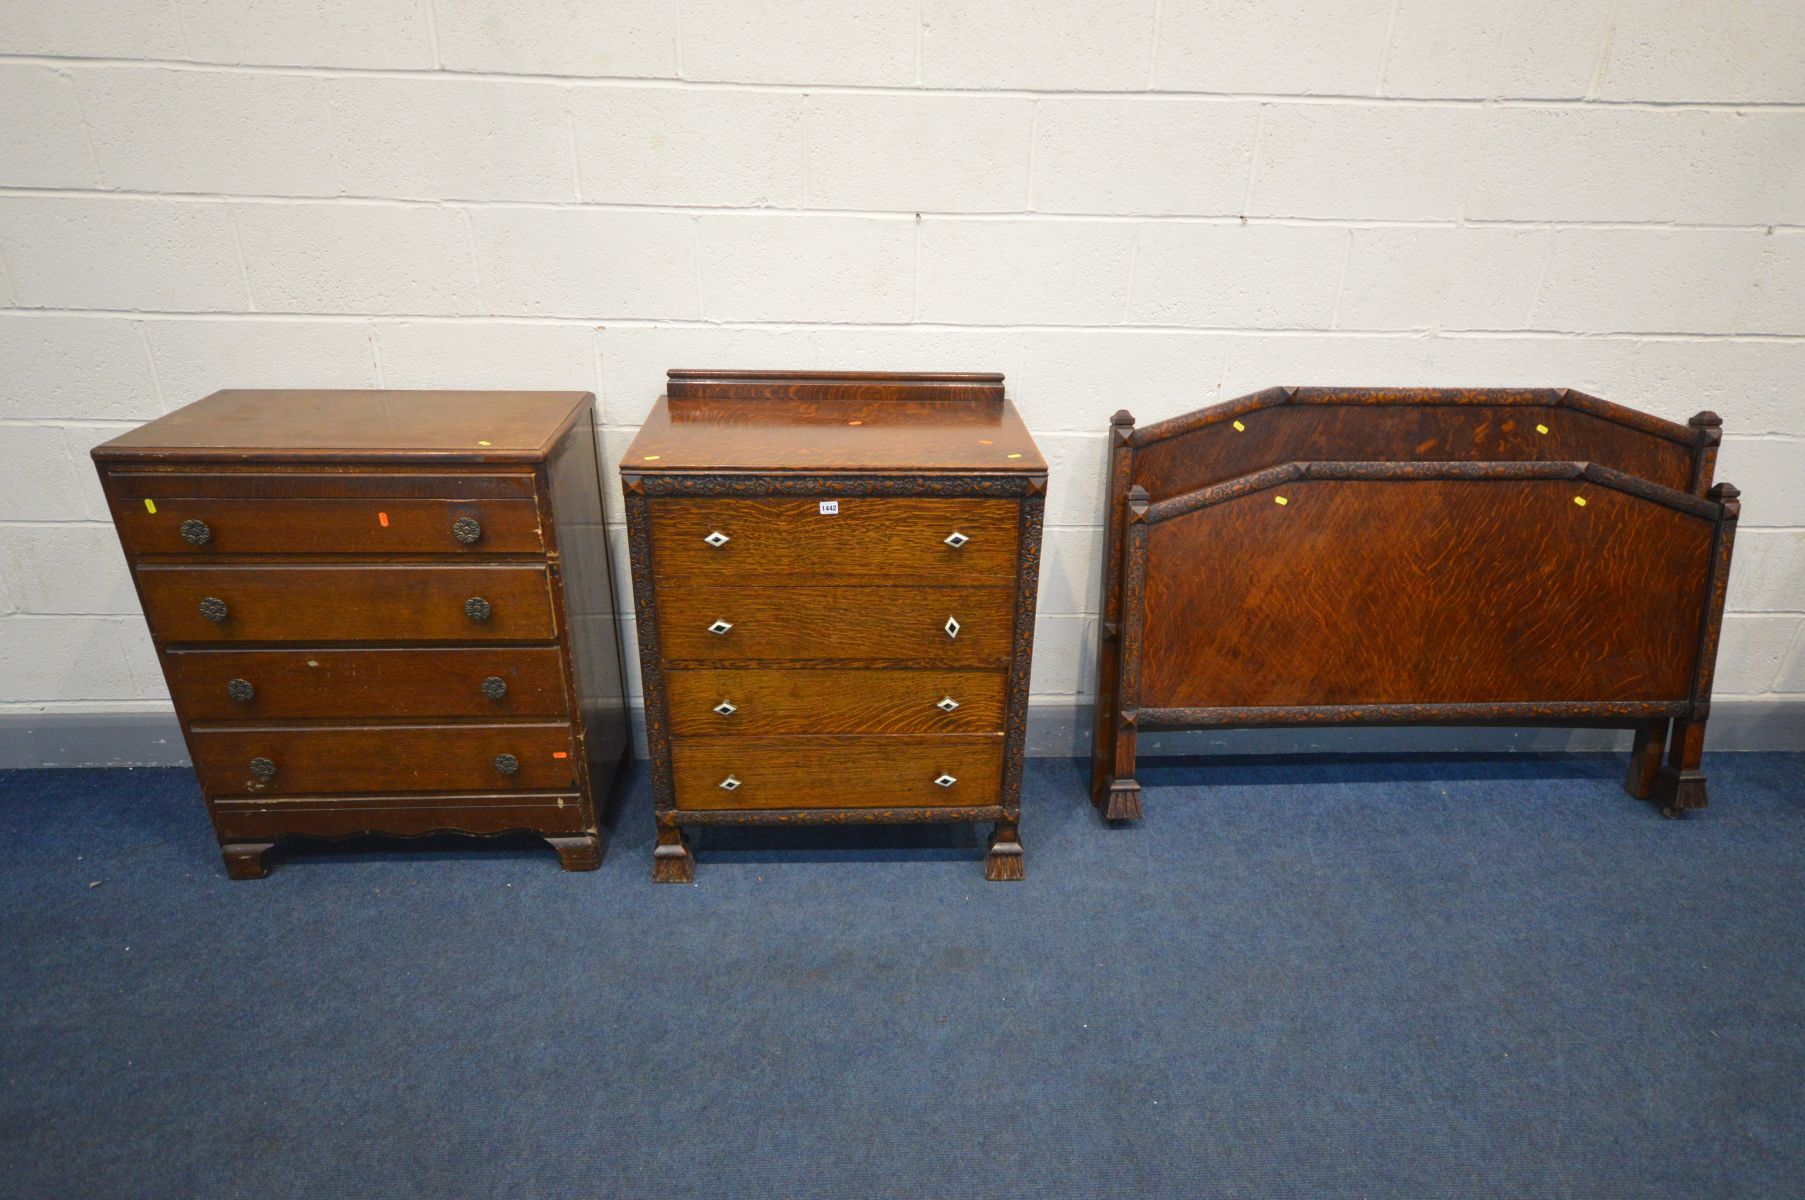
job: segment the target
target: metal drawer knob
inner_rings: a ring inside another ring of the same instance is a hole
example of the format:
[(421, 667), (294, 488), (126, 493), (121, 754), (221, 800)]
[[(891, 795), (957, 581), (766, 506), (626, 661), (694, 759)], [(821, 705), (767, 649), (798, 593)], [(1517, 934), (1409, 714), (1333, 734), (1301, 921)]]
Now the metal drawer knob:
[(268, 781), (276, 774), (276, 766), (270, 758), (258, 756), (251, 759), (249, 765), (249, 770), (254, 777), (261, 781)]
[(181, 522), (178, 531), (183, 540), (194, 546), (203, 546), (211, 540), (211, 531), (207, 523), (201, 520), (191, 518)]
[(936, 703), (935, 707), (946, 713), (950, 713), (960, 707), (958, 702), (949, 695)]
[(492, 607), (486, 599), (478, 596), (467, 599), (464, 604), (464, 613), (469, 619), (480, 622), (487, 621), (492, 615)]
[(964, 546), (970, 540), (968, 536), (959, 531), (955, 531), (947, 537), (943, 539), (944, 543), (953, 548), (958, 549)]
[(956, 777), (946, 773), (941, 773), (933, 782), (938, 786), (944, 788), (950, 787), (957, 782)]
[(715, 530), (702, 539), (711, 546), (718, 549), (728, 543), (732, 539), (721, 531)]
[(711, 710), (722, 717), (732, 715), (738, 708), (725, 698)]
[(504, 775), (509, 776), (515, 775), (519, 769), (519, 761), (514, 755), (506, 753), (495, 755), (493, 763), (497, 771)]
[(738, 789), (741, 785), (741, 781), (731, 774), (730, 774), (717, 786), (721, 789), (730, 792)]
[(943, 628), (949, 638), (956, 638), (960, 632), (961, 626), (954, 617), (949, 616)]
[(228, 606), (224, 601), (215, 597), (204, 597), (199, 604), (199, 611), (202, 616), (209, 621), (217, 624), (225, 621), (229, 614)]
[(505, 680), (496, 676), (484, 677), (480, 685), (482, 693), (485, 697), (493, 701), (500, 701), (508, 694), (508, 686)]
[(732, 624), (724, 620), (717, 620), (707, 627), (709, 632), (716, 635), (724, 635), (732, 628)]
[(240, 678), (232, 678), (226, 685), (227, 694), (232, 700), (240, 702), (249, 702), (254, 698), (255, 692), (253, 685), (247, 680)]
[(452, 528), (452, 532), (457, 541), (466, 545), (471, 545), (479, 541), (482, 535), (482, 529), (480, 524), (475, 518), (468, 516), (461, 516), (454, 521)]

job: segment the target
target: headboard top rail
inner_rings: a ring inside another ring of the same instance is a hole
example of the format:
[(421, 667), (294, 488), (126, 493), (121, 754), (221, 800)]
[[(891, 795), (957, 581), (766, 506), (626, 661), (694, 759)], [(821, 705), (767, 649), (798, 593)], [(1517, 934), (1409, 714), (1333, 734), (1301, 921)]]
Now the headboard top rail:
[[(1730, 484), (1720, 484), (1712, 490), (1713, 499), (1700, 498), (1596, 463), (1568, 462), (1339, 462), (1311, 461), (1282, 464), (1146, 505), (1142, 519), (1151, 525), (1295, 481), (1334, 480), (1370, 481), (1579, 479), (1710, 521), (1719, 519), (1725, 504), (1735, 502), (1739, 492)], [(1146, 492), (1137, 486), (1129, 491), (1131, 501), (1137, 491), (1145, 504)]]
[[(1565, 407), (1689, 447), (1717, 445), (1721, 439), (1721, 418), (1711, 411), (1700, 412), (1683, 425), (1569, 388), (1394, 388), (1372, 387), (1272, 387), (1132, 430), (1131, 442), (1137, 449), (1238, 418), (1259, 410), (1287, 405), (1404, 406)], [(1132, 426), (1132, 418), (1126, 411), (1116, 414), (1115, 426)]]

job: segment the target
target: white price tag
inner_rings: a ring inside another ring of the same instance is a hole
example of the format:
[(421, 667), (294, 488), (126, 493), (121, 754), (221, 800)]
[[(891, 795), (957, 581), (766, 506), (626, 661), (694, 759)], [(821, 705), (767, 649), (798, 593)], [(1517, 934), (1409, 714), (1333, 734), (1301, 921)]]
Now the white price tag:
[(838, 501), (819, 501), (819, 511), (821, 515), (837, 515), (839, 511), (839, 506)]

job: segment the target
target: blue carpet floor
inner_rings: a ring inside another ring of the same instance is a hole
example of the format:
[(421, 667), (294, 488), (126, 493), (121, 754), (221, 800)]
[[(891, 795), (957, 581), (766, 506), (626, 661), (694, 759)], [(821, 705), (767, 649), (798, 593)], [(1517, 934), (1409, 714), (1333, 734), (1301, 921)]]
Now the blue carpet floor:
[(1028, 881), (985, 884), (980, 830), (704, 831), (695, 886), (652, 886), (646, 775), (636, 773), (601, 872), (565, 875), (542, 845), (462, 842), (289, 854), (266, 881), (228, 883), (186, 771), (0, 772), (0, 1194), (9, 1197), (1103, 1197), (1771, 1197), (1805, 1195), (1805, 754), (1711, 756), (1712, 809), (1672, 823), (1620, 792), (1621, 755), (1258, 759), (1148, 766), (1143, 824), (1111, 831), (1092, 818), (1080, 764), (1031, 760), (1024, 800)]

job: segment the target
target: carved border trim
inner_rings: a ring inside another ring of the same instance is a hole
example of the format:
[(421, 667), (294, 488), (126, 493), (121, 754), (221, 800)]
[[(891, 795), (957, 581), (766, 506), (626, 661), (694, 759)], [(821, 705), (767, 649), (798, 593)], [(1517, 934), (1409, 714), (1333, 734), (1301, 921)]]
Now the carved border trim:
[(675, 807), (667, 701), (662, 670), (662, 653), (655, 593), (655, 576), (647, 494), (639, 485), (644, 477), (622, 475), (636, 619), (645, 721), (654, 808), (659, 813)]
[(1044, 475), (1023, 472), (1004, 475), (962, 474), (924, 474), (844, 475), (767, 473), (755, 474), (637, 474), (632, 486), (648, 496), (743, 497), (811, 495), (869, 497), (897, 496), (1021, 498), (1036, 493), (1036, 481), (1044, 492)]
[(1001, 806), (1012, 820), (1019, 818), (1021, 785), (1027, 732), (1026, 726), (1031, 677), (1031, 657), (1034, 639), (1043, 523), (1044, 493), (1025, 496), (1019, 505), (1018, 562), (1013, 640), (1008, 683), (1008, 703), (1001, 796)]

